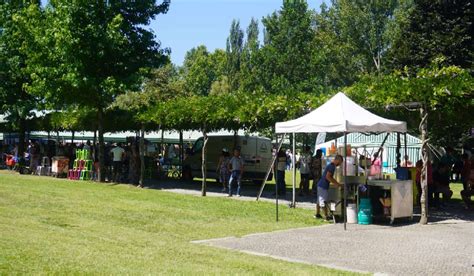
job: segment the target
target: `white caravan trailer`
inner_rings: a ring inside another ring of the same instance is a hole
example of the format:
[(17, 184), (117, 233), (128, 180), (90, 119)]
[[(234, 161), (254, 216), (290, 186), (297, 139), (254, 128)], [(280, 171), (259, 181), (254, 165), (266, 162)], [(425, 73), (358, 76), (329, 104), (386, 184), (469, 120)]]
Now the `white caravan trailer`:
[[(272, 160), (272, 145), (270, 139), (262, 137), (237, 135), (239, 136), (227, 135), (229, 136), (208, 136), (208, 140), (206, 153), (207, 163), (207, 178), (218, 179), (217, 168), (218, 162), (223, 148), (227, 148), (232, 158), (234, 148), (239, 148), (244, 162), (244, 173), (242, 177), (243, 180), (251, 180), (257, 183), (261, 183), (265, 177), (267, 171)], [(204, 142), (203, 136), (196, 140), (183, 165), (183, 175), (189, 179), (196, 177), (202, 177), (202, 172), (201, 168), (202, 162), (202, 149)], [(272, 175), (268, 177), (271, 179)]]

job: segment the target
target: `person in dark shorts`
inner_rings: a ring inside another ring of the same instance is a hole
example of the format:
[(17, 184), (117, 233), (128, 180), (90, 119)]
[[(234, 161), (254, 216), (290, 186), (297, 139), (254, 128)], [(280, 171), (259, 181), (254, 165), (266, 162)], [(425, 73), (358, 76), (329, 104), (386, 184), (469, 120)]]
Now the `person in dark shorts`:
[(322, 218), (320, 214), (320, 208), (323, 208), (326, 221), (329, 220), (327, 207), (326, 204), (328, 200), (328, 192), (330, 184), (331, 183), (335, 185), (339, 188), (342, 186), (334, 177), (335, 172), (336, 168), (344, 161), (341, 155), (336, 155), (336, 156), (331, 163), (327, 165), (318, 183), (317, 189), (318, 199), (316, 207), (316, 213), (315, 218)]

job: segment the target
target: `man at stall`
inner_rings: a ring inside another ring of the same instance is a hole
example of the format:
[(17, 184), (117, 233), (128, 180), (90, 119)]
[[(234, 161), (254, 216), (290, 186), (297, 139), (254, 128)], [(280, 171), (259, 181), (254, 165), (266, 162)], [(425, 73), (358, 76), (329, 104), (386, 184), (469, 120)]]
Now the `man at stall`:
[(331, 219), (328, 216), (327, 204), (328, 200), (328, 192), (330, 184), (331, 183), (335, 185), (338, 189), (343, 186), (334, 178), (336, 167), (340, 166), (343, 161), (342, 155), (336, 155), (336, 156), (329, 165), (327, 165), (318, 183), (317, 190), (318, 197), (318, 201), (316, 207), (316, 213), (315, 218), (322, 218), (320, 214), (320, 209), (323, 208), (324, 213), (326, 221)]

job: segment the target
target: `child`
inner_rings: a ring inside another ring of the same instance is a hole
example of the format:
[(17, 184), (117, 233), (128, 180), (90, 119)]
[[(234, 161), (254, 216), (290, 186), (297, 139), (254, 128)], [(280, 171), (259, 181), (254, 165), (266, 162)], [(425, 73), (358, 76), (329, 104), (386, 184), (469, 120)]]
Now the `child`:
[(241, 183), (241, 177), (243, 173), (243, 162), (241, 157), (240, 156), (240, 150), (238, 149), (234, 149), (233, 154), (233, 156), (228, 165), (228, 168), (230, 172), (231, 170), (231, 174), (229, 182), (229, 197), (233, 196), (232, 195), (232, 187), (234, 182), (237, 181), (237, 191), (236, 195), (240, 197)]

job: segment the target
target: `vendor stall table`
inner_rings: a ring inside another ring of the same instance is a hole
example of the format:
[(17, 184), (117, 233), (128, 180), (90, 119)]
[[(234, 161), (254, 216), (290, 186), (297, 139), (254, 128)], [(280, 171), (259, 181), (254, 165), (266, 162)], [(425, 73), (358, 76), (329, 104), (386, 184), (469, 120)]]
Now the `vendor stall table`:
[[(390, 212), (390, 222), (392, 225), (396, 218), (413, 218), (413, 196), (412, 181), (408, 180), (369, 180), (368, 185), (370, 188), (377, 187), (381, 188), (382, 190), (389, 191), (391, 201)], [(377, 197), (374, 201), (378, 201)]]
[(63, 176), (63, 177), (67, 176), (69, 168), (69, 158), (62, 156), (54, 156), (52, 159), (52, 164), (51, 169), (52, 175), (56, 177), (60, 177)]

